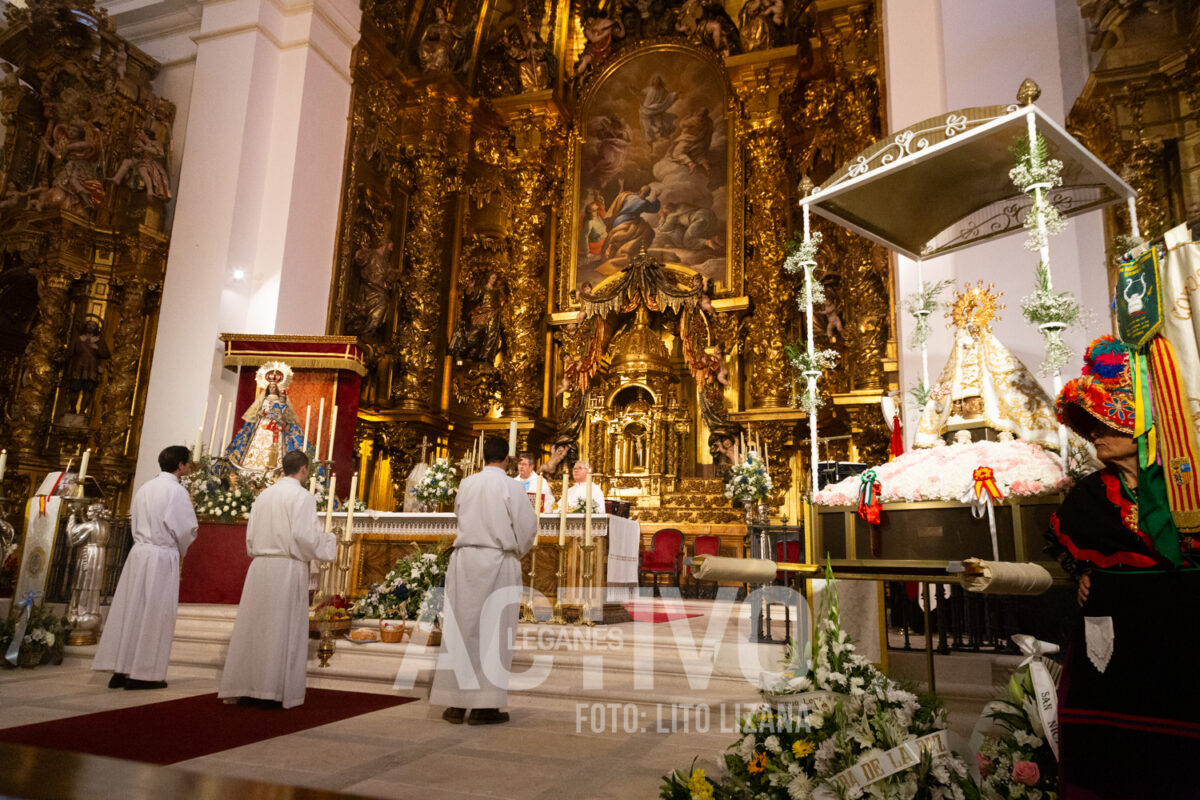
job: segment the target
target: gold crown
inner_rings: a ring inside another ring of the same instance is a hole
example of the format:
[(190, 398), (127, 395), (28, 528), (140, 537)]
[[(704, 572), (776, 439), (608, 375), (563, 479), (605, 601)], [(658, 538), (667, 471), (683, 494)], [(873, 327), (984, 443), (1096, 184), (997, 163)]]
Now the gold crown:
[(989, 283), (985, 289), (982, 280), (975, 286), (967, 285), (962, 293), (955, 293), (953, 304), (946, 315), (951, 318), (955, 328), (961, 330), (971, 323), (981, 332), (990, 331), (992, 322), (999, 319), (999, 311), (1006, 307), (998, 302), (1003, 293), (994, 291), (994, 284)]

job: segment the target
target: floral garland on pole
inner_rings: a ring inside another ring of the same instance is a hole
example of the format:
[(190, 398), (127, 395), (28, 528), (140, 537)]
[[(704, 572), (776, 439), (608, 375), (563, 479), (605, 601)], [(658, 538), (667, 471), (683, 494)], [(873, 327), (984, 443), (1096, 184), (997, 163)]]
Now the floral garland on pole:
[(909, 342), (909, 348), (913, 350), (921, 350), (927, 342), (931, 332), (930, 317), (941, 307), (937, 297), (947, 288), (953, 284), (950, 280), (935, 282), (922, 281), (920, 289), (906, 296), (903, 302), (905, 311), (916, 319), (916, 324)]
[[(807, 379), (810, 379), (811, 388), (815, 389), (816, 381), (824, 371), (836, 365), (839, 357), (838, 353), (832, 349), (808, 351), (802, 350), (797, 345), (787, 345), (784, 350), (793, 368)], [(814, 413), (825, 403), (817, 391), (807, 391), (798, 398), (798, 408), (810, 414)]]
[(1049, 191), (1062, 185), (1062, 161), (1050, 158), (1046, 140), (1036, 132), (1031, 115), (1028, 134), (1020, 138), (1012, 150), (1017, 163), (1009, 172), (1010, 179), (1019, 191), (1031, 196), (1032, 203), (1026, 215), (1024, 226), (1028, 232), (1025, 247), (1040, 254), (1034, 293), (1022, 299), (1022, 311), (1027, 320), (1038, 327), (1044, 338), (1045, 354), (1040, 374), (1058, 376), (1061, 368), (1069, 362), (1072, 354), (1062, 337), (1064, 330), (1080, 318), (1080, 306), (1069, 292), (1054, 292), (1050, 270), (1049, 237), (1065, 230), (1066, 222), (1048, 196)]

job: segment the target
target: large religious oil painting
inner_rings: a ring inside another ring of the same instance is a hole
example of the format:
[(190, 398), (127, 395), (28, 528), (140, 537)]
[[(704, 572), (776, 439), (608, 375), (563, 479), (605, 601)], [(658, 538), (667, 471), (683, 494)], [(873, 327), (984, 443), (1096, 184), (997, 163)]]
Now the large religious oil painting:
[(643, 250), (667, 266), (680, 266), (729, 287), (730, 129), (727, 113), (727, 79), (716, 61), (684, 47), (660, 47), (635, 53), (614, 63), (581, 102), (582, 143), (577, 153), (576, 231), (574, 247), (575, 287), (596, 287), (620, 271)]

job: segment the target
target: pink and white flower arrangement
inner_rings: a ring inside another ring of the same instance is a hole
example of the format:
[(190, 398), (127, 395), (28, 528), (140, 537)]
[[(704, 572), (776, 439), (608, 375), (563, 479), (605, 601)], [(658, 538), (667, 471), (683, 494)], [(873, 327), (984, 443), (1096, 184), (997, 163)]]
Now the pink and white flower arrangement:
[[(1071, 478), (1063, 472), (1058, 456), (1022, 439), (1005, 442), (977, 442), (910, 451), (892, 461), (873, 468), (881, 485), (881, 503), (934, 501), (957, 502), (974, 486), (973, 474), (976, 468), (984, 466), (993, 468), (995, 481), (1003, 496), (1033, 497), (1063, 491), (1072, 486)], [(854, 476), (826, 487), (816, 495), (815, 504), (830, 506), (855, 505), (858, 501), (860, 477)]]

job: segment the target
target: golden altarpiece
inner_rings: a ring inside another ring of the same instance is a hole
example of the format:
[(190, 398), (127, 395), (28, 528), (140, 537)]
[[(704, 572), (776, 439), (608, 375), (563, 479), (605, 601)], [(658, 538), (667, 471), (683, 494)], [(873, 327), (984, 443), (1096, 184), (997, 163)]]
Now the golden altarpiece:
[[(520, 447), (546, 457), (560, 444), (590, 463), (609, 496), (630, 500), (640, 521), (733, 530), (744, 514), (724, 497), (722, 478), (733, 444), (744, 436), (767, 446), (782, 513), (795, 512), (805, 416), (795, 405), (798, 382), (784, 348), (799, 339), (803, 321), (784, 262), (797, 222), (798, 183), (806, 175), (818, 182), (881, 134), (882, 120), (879, 10), (874, 2), (725, 3), (667, 0), (645, 2), (508, 2), (397, 3), (367, 0), (354, 65), (350, 133), (328, 333), (356, 335), (368, 357), (357, 441), (372, 508), (393, 508), (426, 439), (457, 461), (480, 431), (504, 432), (516, 420)], [(839, 351), (842, 366), (823, 380), (822, 431), (840, 440), (827, 449), (836, 458), (853, 442), (866, 459), (883, 459), (889, 441), (878, 410), (880, 397), (896, 386), (893, 283), (888, 256), (869, 243), (831, 225), (825, 232), (826, 302), (816, 315), (820, 344)]]
[(112, 511), (128, 508), (168, 243), (165, 206), (170, 199), (169, 168), (175, 105), (157, 96), (151, 86), (159, 64), (116, 34), (107, 14), (88, 0), (30, 0), (27, 7), (7, 6), (8, 26), (0, 35), (0, 122), (4, 128), (0, 155), (0, 440), (9, 453), (2, 494), (19, 502), (30, 495), (45, 475), (92, 449), (89, 476), (99, 482)]

